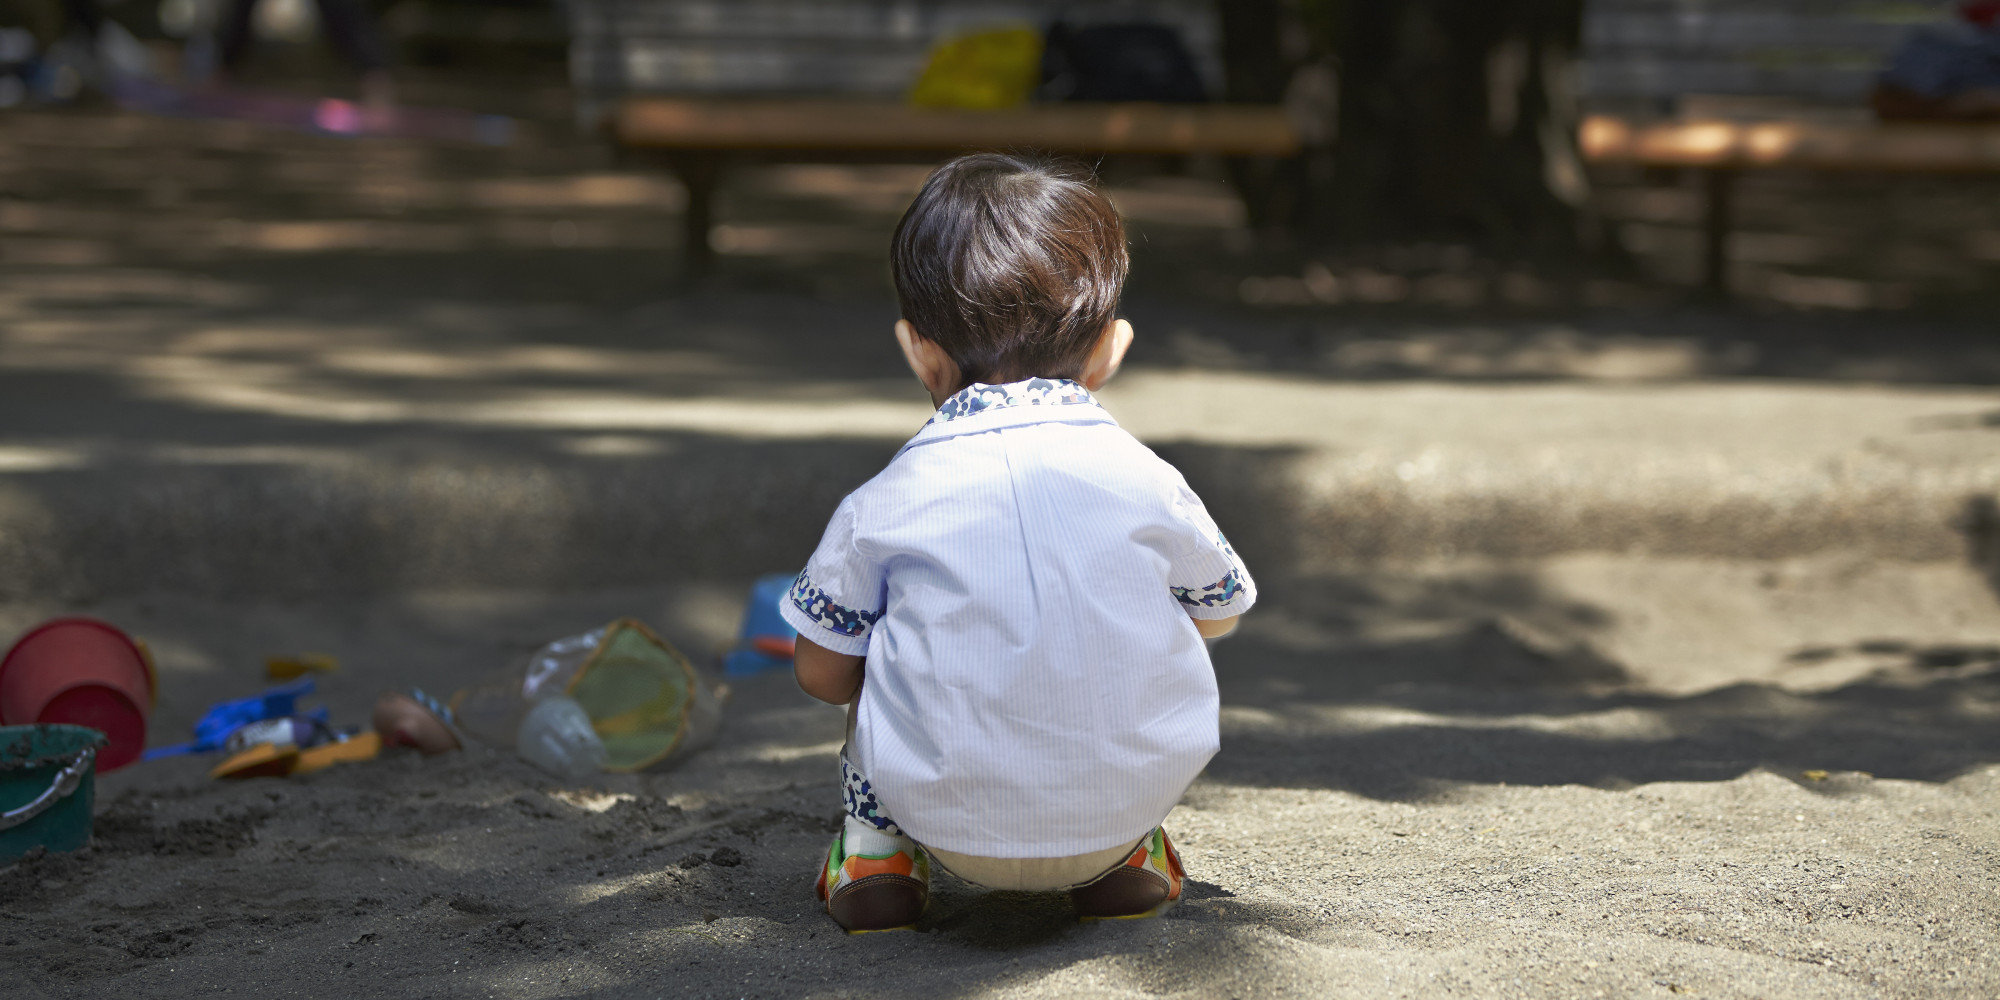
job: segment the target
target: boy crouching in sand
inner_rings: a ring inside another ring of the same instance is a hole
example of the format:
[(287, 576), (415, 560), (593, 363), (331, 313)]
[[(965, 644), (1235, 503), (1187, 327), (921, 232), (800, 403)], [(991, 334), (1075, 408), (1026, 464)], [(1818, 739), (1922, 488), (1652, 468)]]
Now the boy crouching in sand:
[(1183, 868), (1160, 823), (1218, 748), (1218, 694), (1203, 638), (1225, 634), (1256, 599), (1250, 575), (1178, 472), (1121, 429), (1091, 394), (1116, 372), (1134, 333), (1115, 313), (1129, 261), (1116, 211), (1087, 181), (1055, 166), (991, 153), (957, 159), (933, 173), (897, 228), (890, 256), (903, 317), (894, 334), (939, 411), (877, 476), (843, 500), (781, 610), (800, 633), (794, 669), (804, 691), (831, 704), (853, 704), (841, 766), (847, 816), (819, 875), (818, 891), (832, 917), (850, 932), (910, 926), (924, 911), (932, 861), (971, 883), (1006, 890), (1067, 890), (1083, 918), (1150, 916), (1180, 896)]

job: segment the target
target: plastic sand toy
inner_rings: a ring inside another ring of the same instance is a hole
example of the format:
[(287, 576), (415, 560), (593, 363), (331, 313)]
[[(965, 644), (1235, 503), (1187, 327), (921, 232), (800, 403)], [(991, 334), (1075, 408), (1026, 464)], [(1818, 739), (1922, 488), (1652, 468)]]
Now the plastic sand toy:
[[(573, 762), (597, 758), (576, 724), (577, 713), (566, 709), (541, 709), (541, 702), (559, 698), (571, 701), (589, 725), (589, 733), (602, 748), (601, 771), (632, 772), (665, 765), (707, 744), (720, 725), (721, 705), (728, 691), (701, 674), (677, 649), (635, 619), (621, 619), (602, 628), (548, 643), (523, 666), (501, 671), (479, 685), (456, 693), (449, 705), (459, 727), (481, 739), (515, 749), (540, 765), (567, 777), (578, 769)], [(523, 733), (537, 741), (535, 747), (522, 748)]]
[(144, 646), (111, 624), (91, 618), (74, 617), (49, 620), (25, 633), (0, 662), (0, 724), (69, 724), (94, 729), (106, 735), (107, 742), (96, 758), (97, 770), (110, 771), (140, 759), (147, 737), (148, 716), (156, 699), (157, 681), (150, 657)]
[(106, 740), (101, 732), (73, 725), (0, 726), (0, 863), (8, 862), (38, 847), (57, 852), (78, 850), (89, 843), (93, 826), (94, 763)]
[(313, 772), (337, 764), (371, 759), (379, 755), (383, 745), (379, 734), (369, 731), (352, 735), (336, 733), (334, 739), (316, 746), (302, 747), (294, 743), (257, 743), (231, 755), (210, 771), (210, 778), (237, 779), (256, 777), (279, 777)]
[(331, 655), (308, 653), (286, 657), (268, 657), (265, 664), (267, 677), (273, 680), (290, 680), (309, 675), (338, 672), (339, 667), (338, 660)]
[[(296, 700), (315, 691), (315, 680), (309, 676), (292, 683), (271, 688), (259, 695), (217, 703), (208, 710), (194, 726), (194, 741), (147, 750), (143, 759), (150, 760), (179, 755), (210, 752), (223, 749), (231, 735), (248, 724), (296, 715)], [(322, 722), (327, 720), (327, 709), (321, 708), (305, 714)]]
[(409, 693), (395, 692), (384, 693), (377, 701), (372, 712), (372, 726), (384, 745), (412, 747), (428, 755), (461, 749), (462, 743), (455, 730), (455, 719), (452, 710), (421, 690), (412, 688)]
[(724, 656), (724, 674), (731, 677), (740, 677), (791, 666), (797, 633), (779, 612), (780, 602), (786, 600), (796, 576), (792, 574), (771, 574), (760, 578), (754, 583), (739, 630), (739, 645)]

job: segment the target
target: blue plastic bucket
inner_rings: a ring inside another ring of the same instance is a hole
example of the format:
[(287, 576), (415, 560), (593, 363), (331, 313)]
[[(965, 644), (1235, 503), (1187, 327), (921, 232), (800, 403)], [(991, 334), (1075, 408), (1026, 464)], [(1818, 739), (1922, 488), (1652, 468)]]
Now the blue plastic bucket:
[(749, 645), (755, 639), (767, 637), (780, 640), (794, 640), (798, 634), (782, 616), (779, 609), (781, 602), (788, 600), (789, 592), (797, 574), (770, 574), (755, 580), (739, 631), (739, 646), (726, 655), (724, 662), (724, 674), (733, 677), (747, 676), (775, 669), (792, 667), (790, 656), (780, 658), (754, 648)]
[(52, 852), (74, 851), (88, 845), (91, 836), (94, 796), (95, 759), (108, 737), (96, 730), (74, 725), (49, 724), (0, 727), (0, 863), (11, 861), (40, 846)]

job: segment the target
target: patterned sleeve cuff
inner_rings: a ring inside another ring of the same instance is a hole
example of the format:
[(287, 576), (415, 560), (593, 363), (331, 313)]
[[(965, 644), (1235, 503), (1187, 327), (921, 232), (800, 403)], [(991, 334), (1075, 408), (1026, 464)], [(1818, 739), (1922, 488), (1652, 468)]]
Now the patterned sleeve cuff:
[(813, 584), (808, 574), (803, 571), (795, 581), (780, 607), (781, 616), (805, 637), (824, 648), (849, 655), (866, 655), (870, 632), (884, 612), (851, 609), (834, 602), (826, 593)]
[(1223, 578), (1209, 585), (1200, 587), (1170, 587), (1171, 593), (1192, 618), (1217, 619), (1233, 617), (1244, 612), (1254, 600), (1254, 592), (1247, 588), (1241, 573), (1233, 567)]

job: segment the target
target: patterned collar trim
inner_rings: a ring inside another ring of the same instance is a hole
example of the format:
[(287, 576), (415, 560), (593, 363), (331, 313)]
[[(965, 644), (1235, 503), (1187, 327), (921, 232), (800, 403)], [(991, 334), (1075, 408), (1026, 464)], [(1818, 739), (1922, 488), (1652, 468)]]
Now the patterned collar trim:
[(1079, 404), (1100, 405), (1082, 384), (1066, 379), (1031, 378), (1026, 380), (999, 385), (976, 383), (961, 390), (946, 400), (926, 425), (946, 422), (994, 410), (1025, 405), (1072, 405)]

